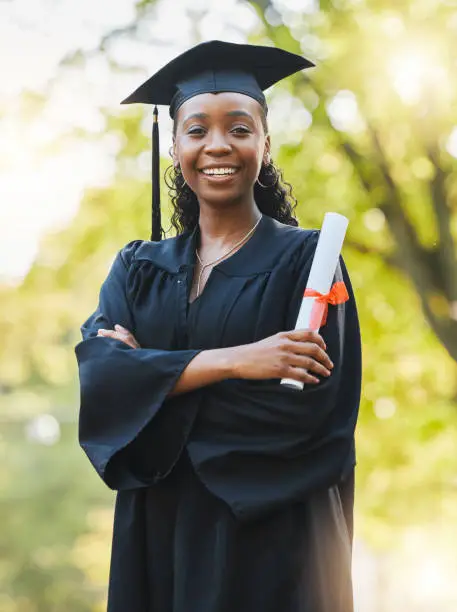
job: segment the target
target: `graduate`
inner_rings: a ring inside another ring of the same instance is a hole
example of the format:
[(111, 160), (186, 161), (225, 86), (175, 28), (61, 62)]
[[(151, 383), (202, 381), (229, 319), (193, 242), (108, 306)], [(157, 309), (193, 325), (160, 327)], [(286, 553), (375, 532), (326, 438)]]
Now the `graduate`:
[[(157, 112), (154, 116), (154, 200), (152, 241), (134, 240), (120, 250), (101, 288), (97, 309), (82, 326), (83, 341), (76, 346), (81, 388), (79, 442), (105, 484), (117, 491), (108, 599), (108, 612), (352, 612), (351, 557), (355, 454), (354, 438), (361, 384), (361, 352), (357, 312), (349, 277), (341, 258), (334, 282), (344, 282), (350, 299), (328, 307), (327, 321), (319, 333), (294, 328), (319, 235), (317, 231), (298, 228), (290, 189), (271, 159), (264, 90), (281, 79), (313, 65), (309, 60), (276, 48), (213, 41), (200, 44), (177, 57), (138, 88), (124, 102), (168, 105), (174, 122), (170, 184), (177, 237), (162, 239), (158, 186)], [(282, 377), (304, 382), (303, 391), (279, 384)]]

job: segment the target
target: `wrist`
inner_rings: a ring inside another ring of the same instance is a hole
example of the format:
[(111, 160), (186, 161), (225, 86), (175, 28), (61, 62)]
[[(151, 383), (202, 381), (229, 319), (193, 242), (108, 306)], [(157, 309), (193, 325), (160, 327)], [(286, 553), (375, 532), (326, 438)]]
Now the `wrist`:
[(241, 370), (242, 370), (240, 362), (240, 351), (243, 347), (237, 346), (220, 349), (218, 349), (219, 354), (218, 357), (218, 363), (223, 377), (227, 379), (234, 378), (241, 378)]

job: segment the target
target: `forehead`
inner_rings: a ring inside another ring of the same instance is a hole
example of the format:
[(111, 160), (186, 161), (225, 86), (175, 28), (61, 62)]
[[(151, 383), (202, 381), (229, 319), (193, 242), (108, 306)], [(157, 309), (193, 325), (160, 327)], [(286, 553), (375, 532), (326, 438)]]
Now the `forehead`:
[(210, 116), (217, 115), (224, 115), (229, 112), (239, 110), (247, 112), (255, 118), (260, 118), (263, 111), (261, 104), (249, 96), (240, 93), (232, 92), (220, 92), (218, 93), (205, 93), (194, 96), (182, 104), (177, 113), (177, 121), (183, 121), (188, 116), (195, 113), (204, 113)]

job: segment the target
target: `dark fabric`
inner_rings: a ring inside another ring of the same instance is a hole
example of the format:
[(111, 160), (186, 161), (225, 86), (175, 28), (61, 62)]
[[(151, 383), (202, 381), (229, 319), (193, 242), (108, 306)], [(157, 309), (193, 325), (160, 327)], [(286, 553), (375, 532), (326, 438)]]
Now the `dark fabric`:
[(287, 504), (283, 509), (252, 522), (239, 522), (222, 501), (210, 494), (197, 477), (187, 457), (183, 455), (171, 475), (154, 487), (140, 490), (134, 497), (128, 492), (120, 492), (117, 498), (109, 603), (109, 612), (139, 611), (143, 612), (346, 612), (352, 610), (349, 540), (336, 487), (315, 494), (307, 500)]
[(124, 100), (121, 104), (140, 103), (169, 105), (170, 116), (174, 118), (178, 109), (187, 100), (202, 93), (235, 92), (247, 95), (258, 101), (266, 109), (266, 102), (263, 91), (275, 83), (300, 70), (314, 66), (312, 62), (300, 56), (275, 47), (233, 43), (216, 40), (203, 42), (187, 50), (173, 59), (153, 75)]
[[(360, 337), (353, 294), (343, 260), (334, 279), (345, 281), (351, 299), (343, 305), (330, 306), (327, 324), (321, 331), (335, 367), (330, 378), (299, 391), (278, 385), (279, 381), (229, 380), (170, 399), (166, 397), (183, 370), (200, 350), (237, 345), (256, 341), (294, 326), (319, 233), (285, 226), (264, 216), (252, 238), (234, 255), (215, 267), (200, 298), (188, 306), (198, 231), (158, 243), (135, 241), (120, 252), (102, 289), (98, 309), (83, 326), (84, 340), (77, 348), (81, 380), (80, 442), (106, 484), (118, 490), (110, 582), (110, 612), (129, 609), (156, 612), (221, 612), (229, 610), (272, 612), (351, 612), (350, 565), (353, 495), (354, 437), (361, 383)], [(134, 350), (117, 341), (93, 337), (99, 327), (110, 327), (119, 322), (133, 332), (142, 348)]]
[[(118, 255), (101, 290), (98, 308), (82, 327), (83, 341), (75, 348), (79, 366), (81, 401), (79, 431), (80, 442), (96, 470), (109, 486), (116, 489), (134, 488), (148, 485), (167, 474), (182, 449), (196, 413), (197, 402), (195, 394), (188, 394), (186, 407), (181, 401), (168, 400), (167, 415), (159, 414), (166, 398), (186, 366), (199, 351), (193, 350), (163, 350), (157, 342), (157, 348), (145, 348), (134, 350), (118, 340), (97, 337), (97, 330), (103, 328), (112, 329), (117, 322), (137, 334), (135, 316), (131, 309), (126, 283), (132, 251), (132, 246)], [(168, 439), (154, 466), (143, 462), (140, 447), (146, 436), (142, 434), (154, 418), (159, 436), (166, 427), (171, 417), (179, 433)]]

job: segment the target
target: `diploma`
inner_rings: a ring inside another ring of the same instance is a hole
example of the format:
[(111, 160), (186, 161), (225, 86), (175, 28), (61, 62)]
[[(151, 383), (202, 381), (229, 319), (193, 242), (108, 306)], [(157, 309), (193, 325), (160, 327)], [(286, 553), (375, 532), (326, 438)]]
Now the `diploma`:
[[(338, 263), (349, 219), (337, 213), (326, 213), (324, 219), (299, 313), (296, 322), (295, 329), (311, 329), (317, 331), (325, 324), (328, 304), (334, 304), (341, 303), (347, 299), (347, 294), (344, 283), (336, 283), (331, 287)], [(303, 389), (304, 383), (291, 379), (282, 379), (280, 383), (299, 389)]]

